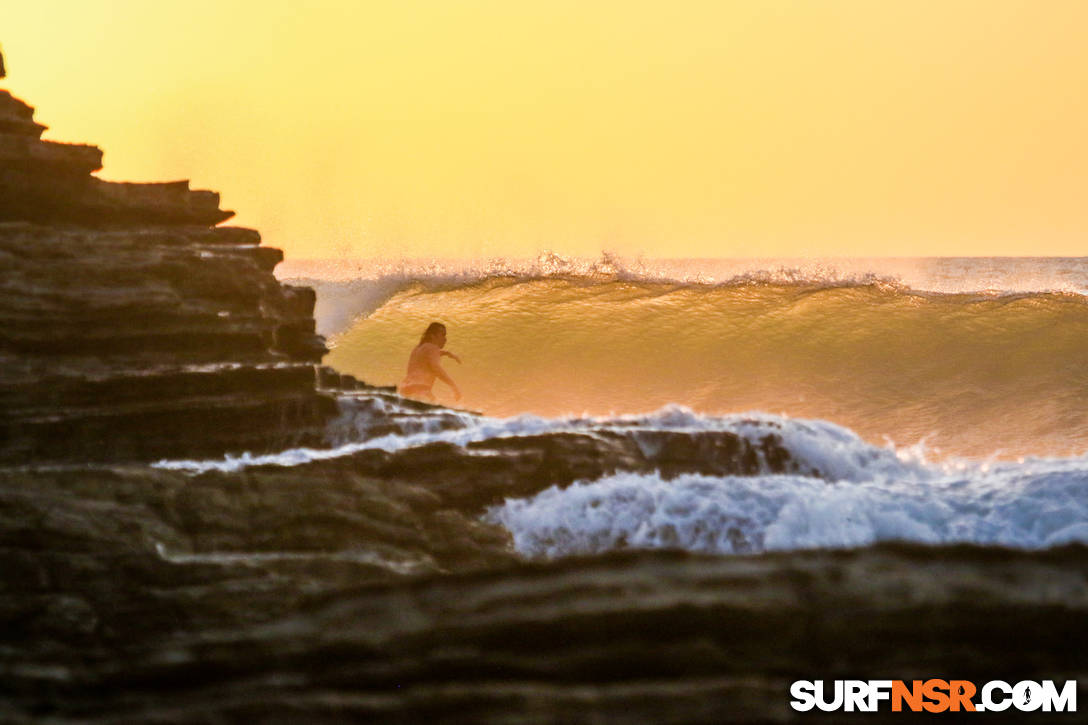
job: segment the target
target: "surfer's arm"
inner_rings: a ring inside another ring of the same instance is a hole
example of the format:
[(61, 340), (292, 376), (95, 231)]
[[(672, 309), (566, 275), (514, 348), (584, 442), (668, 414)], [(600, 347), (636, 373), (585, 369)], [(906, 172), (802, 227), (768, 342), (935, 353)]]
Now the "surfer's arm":
[(457, 400), (461, 400), (461, 394), (458, 387), (442, 367), (440, 362), (442, 354), (441, 350), (436, 348), (429, 354), (429, 362), (432, 373), (440, 380), (450, 386), (454, 393)]
[(463, 361), (454, 353), (443, 350), (440, 352), (440, 356), (445, 356), (449, 357), (455, 361), (459, 364)]

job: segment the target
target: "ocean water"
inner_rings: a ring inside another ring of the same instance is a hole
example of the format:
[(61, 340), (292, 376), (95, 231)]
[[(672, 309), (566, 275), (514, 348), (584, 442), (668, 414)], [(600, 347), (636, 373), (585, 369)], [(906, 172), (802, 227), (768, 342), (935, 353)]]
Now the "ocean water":
[(304, 265), (283, 269), (280, 275), (317, 287), (319, 324), (332, 342), (329, 364), (375, 385), (395, 384), (422, 329), (433, 319), (444, 322), (463, 365), (446, 363), (475, 413), (436, 409), (401, 424), (404, 402), (391, 393), (350, 401), (325, 447), (233, 456), (211, 461), (161, 461), (160, 469), (236, 472), (255, 466), (291, 467), (373, 451), (406, 452), (437, 443), (466, 447), (509, 439), (572, 434), (634, 441), (650, 457), (662, 434), (739, 436), (755, 445), (769, 433), (779, 440), (798, 470), (785, 474), (763, 465), (752, 475), (715, 475), (710, 468), (671, 475), (623, 470), (557, 487), (546, 483), (487, 507), (479, 520), (505, 528), (517, 553), (527, 559), (599, 554), (624, 549), (675, 549), (726, 555), (815, 548), (855, 548), (890, 541), (1045, 549), (1088, 539), (1088, 259), (951, 259), (799, 261), (788, 260), (629, 262), (614, 259), (568, 260), (548, 256), (524, 262)]
[[(669, 261), (571, 260), (548, 256), (533, 261), (477, 263), (297, 265), (284, 271), (318, 287), (318, 324), (333, 346), (328, 363), (374, 384), (393, 385), (403, 376), (407, 354), (432, 319), (447, 323), (450, 348), (465, 361), (445, 365), (465, 393), (462, 405), (494, 417), (640, 414), (676, 404), (708, 416), (753, 411), (833, 421), (874, 442), (908, 446), (924, 443), (934, 456), (1004, 457), (1077, 455), (1088, 449), (1088, 259), (1038, 258), (843, 260), (673, 260)], [(437, 385), (440, 401), (453, 403), (442, 383)]]
[(673, 406), (649, 415), (600, 418), (545, 418), (527, 415), (502, 420), (463, 413), (439, 413), (411, 430), (373, 435), (372, 430), (397, 414), (395, 402), (375, 408), (345, 409), (339, 439), (326, 448), (299, 448), (262, 455), (229, 456), (219, 460), (160, 461), (155, 467), (194, 473), (236, 473), (251, 467), (290, 467), (348, 457), (364, 451), (408, 452), (438, 443), (462, 446), (508, 439), (568, 434), (629, 437), (652, 456), (660, 433), (736, 435), (755, 444), (773, 434), (805, 475), (785, 475), (764, 470), (745, 476), (692, 474), (664, 477), (659, 473), (622, 472), (565, 486), (545, 486), (528, 497), (511, 497), (487, 510), (482, 520), (504, 526), (517, 552), (527, 558), (598, 554), (621, 549), (679, 549), (706, 554), (742, 554), (817, 548), (855, 548), (896, 540), (938, 545), (961, 543), (1035, 549), (1088, 541), (1088, 456), (995, 461), (963, 459), (927, 460), (923, 447), (873, 446), (848, 429), (825, 421), (786, 418), (769, 414), (709, 416)]
[[(1077, 679), (1084, 702), (1088, 615), (1088, 259), (758, 260), (573, 260), (547, 255), (529, 261), (289, 264), (279, 274), (317, 289), (317, 321), (332, 343), (331, 365), (380, 386), (396, 383), (424, 326), (441, 319), (463, 364), (445, 363), (465, 393), (461, 409), (406, 400), (383, 386), (336, 392), (340, 413), (310, 447), (237, 451), (219, 458), (119, 465), (57, 464), (0, 468), (6, 627), (4, 722), (143, 722), (760, 723), (792, 721), (790, 683), (795, 680), (964, 678), (973, 682)], [(901, 721), (902, 712), (869, 713), (872, 722)], [(1040, 721), (1067, 722), (1068, 712), (1042, 713)]]

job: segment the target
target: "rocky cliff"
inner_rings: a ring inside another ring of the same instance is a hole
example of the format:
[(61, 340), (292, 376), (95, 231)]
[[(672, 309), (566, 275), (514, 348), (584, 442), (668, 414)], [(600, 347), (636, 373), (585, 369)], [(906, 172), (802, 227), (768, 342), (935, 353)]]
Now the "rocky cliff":
[[(748, 420), (735, 430), (690, 428), (682, 411), (638, 420), (502, 421), (414, 402), (375, 388), (335, 398), (320, 390), (357, 388), (353, 377), (318, 367), (325, 344), (314, 332), (312, 291), (278, 284), (270, 272), (282, 257), (252, 230), (217, 226), (229, 216), (213, 192), (191, 191), (187, 183), (119, 184), (96, 179), (100, 150), (44, 141), (31, 108), (0, 90), (0, 510), (0, 723), (601, 723), (842, 722), (841, 713), (796, 713), (788, 706), (793, 679), (1078, 679), (1082, 709), (1088, 673), (1088, 548), (1076, 543), (1039, 552), (988, 546), (890, 543), (843, 550), (765, 551), (761, 508), (731, 499), (656, 498), (652, 490), (627, 491), (635, 520), (660, 529), (662, 545), (677, 541), (675, 526), (726, 539), (736, 556), (631, 549), (625, 524), (601, 535), (603, 553), (547, 559), (517, 549), (495, 506), (619, 474), (701, 475), (705, 486), (729, 484), (757, 503), (765, 487), (803, 480), (807, 497), (783, 502), (799, 529), (824, 518), (848, 529), (867, 519), (868, 478), (841, 480), (836, 468), (887, 474), (879, 451), (864, 452), (837, 432), (821, 446), (812, 427), (792, 444), (785, 423)], [(928, 505), (905, 487), (903, 511), (879, 515), (872, 526), (937, 536), (911, 513)], [(335, 450), (226, 456), (312, 443), (345, 443)], [(1014, 505), (996, 489), (976, 506), (1004, 510)], [(901, 723), (905, 714), (885, 709), (858, 720)], [(557, 516), (552, 539), (570, 538), (577, 525)], [(1026, 508), (1022, 515), (1066, 521), (1058, 509)], [(607, 501), (586, 498), (584, 517), (606, 514)], [(1037, 712), (1032, 722), (1070, 722), (1067, 712)], [(836, 501), (852, 501), (840, 519), (829, 518)], [(850, 499), (818, 496), (828, 491), (856, 490)], [(1071, 475), (1059, 466), (1047, 478)]]
[(0, 461), (14, 462), (50, 459), (129, 460), (267, 449), (319, 439), (324, 421), (337, 410), (333, 398), (315, 392), (314, 365), (327, 350), (314, 330), (312, 290), (278, 284), (271, 271), (282, 258), (280, 250), (262, 246), (259, 234), (252, 229), (216, 226), (234, 214), (219, 208), (218, 193), (190, 189), (187, 181), (136, 184), (104, 181), (92, 175), (102, 167), (102, 152), (94, 146), (44, 141), (32, 107), (0, 89), (0, 256), (5, 272), (0, 285)]

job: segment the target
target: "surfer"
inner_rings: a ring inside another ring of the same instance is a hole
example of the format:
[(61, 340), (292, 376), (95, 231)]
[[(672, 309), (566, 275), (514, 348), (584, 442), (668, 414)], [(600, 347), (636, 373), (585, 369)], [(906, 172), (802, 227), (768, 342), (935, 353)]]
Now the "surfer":
[(398, 392), (403, 396), (431, 402), (436, 402), (432, 389), (435, 379), (440, 379), (452, 388), (456, 400), (460, 400), (462, 396), (457, 386), (441, 366), (441, 359), (444, 355), (461, 364), (460, 358), (451, 352), (442, 350), (447, 340), (446, 326), (438, 322), (431, 322), (421, 337), (420, 342), (411, 352), (405, 378), (398, 386)]

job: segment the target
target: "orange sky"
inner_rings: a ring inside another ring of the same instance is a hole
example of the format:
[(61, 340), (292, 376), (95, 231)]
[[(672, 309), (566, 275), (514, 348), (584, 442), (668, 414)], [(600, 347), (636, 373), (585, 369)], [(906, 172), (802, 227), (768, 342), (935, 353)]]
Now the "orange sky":
[(10, 76), (0, 84), (37, 107), (49, 139), (93, 142), (106, 150), (104, 178), (127, 180), (193, 179), (195, 185), (222, 191), (224, 205), (293, 258), (353, 256), (530, 256), (545, 248), (566, 254), (595, 255), (602, 250), (650, 256), (1084, 255), (1088, 228), (1088, 1), (930, 0), (567, 1), (381, 0), (362, 2), (84, 1), (10, 4), (3, 11), (3, 48)]

